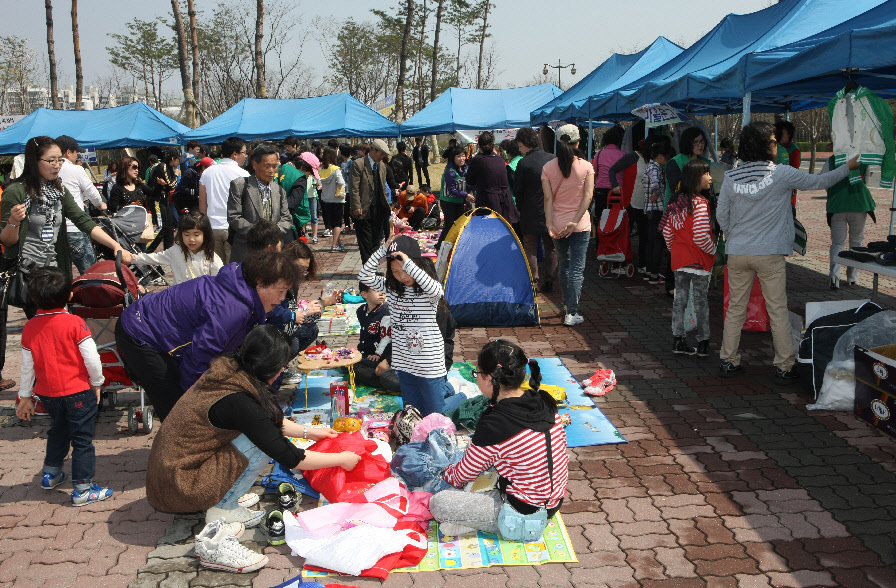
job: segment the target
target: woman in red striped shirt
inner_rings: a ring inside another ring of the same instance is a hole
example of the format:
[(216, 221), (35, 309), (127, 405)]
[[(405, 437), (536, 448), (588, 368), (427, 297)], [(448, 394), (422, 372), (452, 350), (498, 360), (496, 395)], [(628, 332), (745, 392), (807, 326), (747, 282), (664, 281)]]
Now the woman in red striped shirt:
[[(442, 477), (456, 488), (462, 488), (489, 468), (495, 468), (499, 476), (498, 488), (487, 492), (466, 492), (460, 489), (445, 490), (433, 496), (429, 506), (434, 518), (440, 522), (443, 535), (457, 535), (477, 530), (494, 533), (499, 531), (499, 514), (505, 503), (521, 515), (533, 515), (546, 508), (548, 520), (560, 509), (566, 489), (568, 477), (568, 458), (566, 452), (566, 438), (557, 409), (556, 401), (548, 394), (538, 389), (541, 377), (537, 360), (528, 360), (520, 347), (506, 340), (495, 340), (483, 348), (478, 357), (478, 368), (474, 373), (480, 390), (492, 389), (491, 405), (482, 416), (462, 460), (447, 467)], [(531, 371), (530, 384), (533, 389), (523, 391), (521, 387), (526, 377), (527, 365)]]

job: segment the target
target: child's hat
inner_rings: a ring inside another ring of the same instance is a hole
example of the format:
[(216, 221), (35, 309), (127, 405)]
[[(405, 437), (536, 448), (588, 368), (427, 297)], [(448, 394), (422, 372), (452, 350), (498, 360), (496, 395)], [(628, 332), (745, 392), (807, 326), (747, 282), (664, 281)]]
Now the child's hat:
[(412, 184), (407, 186), (406, 191), (407, 195), (413, 195), (418, 193), (418, 188), (414, 185)]
[(418, 259), (422, 258), (422, 254), (419, 243), (416, 239), (406, 236), (397, 236), (389, 245), (387, 251), (390, 258), (393, 258), (393, 254), (399, 252), (403, 253), (412, 259)]

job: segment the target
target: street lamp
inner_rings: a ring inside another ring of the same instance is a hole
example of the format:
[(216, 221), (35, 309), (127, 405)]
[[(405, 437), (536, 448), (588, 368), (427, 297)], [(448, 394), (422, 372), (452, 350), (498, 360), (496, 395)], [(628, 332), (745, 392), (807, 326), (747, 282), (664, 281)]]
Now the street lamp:
[(561, 61), (558, 59), (558, 65), (550, 65), (546, 63), (544, 64), (543, 75), (548, 76), (548, 68), (557, 69), (558, 71), (558, 87), (561, 87), (561, 70), (567, 68), (567, 67), (571, 68), (571, 74), (574, 75), (576, 74), (575, 64), (573, 63), (565, 65), (561, 65)]

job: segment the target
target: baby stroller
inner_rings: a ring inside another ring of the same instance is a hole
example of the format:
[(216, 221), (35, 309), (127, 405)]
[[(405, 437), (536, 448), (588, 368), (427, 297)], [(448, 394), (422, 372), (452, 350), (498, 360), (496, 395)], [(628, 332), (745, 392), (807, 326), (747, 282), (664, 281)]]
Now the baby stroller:
[[(129, 205), (121, 208), (115, 215), (111, 216), (104, 213), (95, 219), (99, 226), (125, 249), (134, 254), (142, 252), (136, 247), (147, 224), (147, 210), (140, 205)], [(139, 265), (134, 267), (134, 272), (139, 278), (139, 282), (144, 285), (157, 280), (168, 285), (164, 278), (164, 272), (157, 266)], [(111, 249), (99, 244), (94, 245), (100, 259), (113, 260)]]
[(600, 277), (620, 277), (624, 275), (630, 278), (635, 275), (635, 267), (632, 262), (633, 256), (627, 208), (630, 203), (631, 196), (619, 195), (611, 192), (608, 196), (608, 208), (604, 209), (598, 222), (598, 243), (596, 253), (596, 257), (600, 264), (598, 269)]
[(85, 273), (73, 281), (71, 313), (84, 319), (96, 344), (101, 361), (105, 380), (101, 394), (101, 405), (112, 409), (117, 403), (117, 391), (127, 388), (136, 388), (140, 393), (140, 408), (130, 407), (128, 413), (128, 429), (133, 434), (137, 433), (141, 420), (146, 434), (152, 431), (154, 423), (152, 408), (146, 405), (143, 388), (134, 383), (127, 374), (121, 357), (117, 349), (114, 332), (118, 320), (124, 309), (138, 298), (138, 280), (130, 269), (121, 265), (121, 255), (117, 254), (115, 261), (103, 260), (89, 267)]

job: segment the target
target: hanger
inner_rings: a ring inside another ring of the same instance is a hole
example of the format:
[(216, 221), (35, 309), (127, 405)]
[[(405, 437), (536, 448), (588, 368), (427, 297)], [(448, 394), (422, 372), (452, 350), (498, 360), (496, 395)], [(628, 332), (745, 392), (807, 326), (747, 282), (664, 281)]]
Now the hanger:
[(845, 91), (848, 92), (852, 92), (856, 90), (860, 86), (850, 77), (852, 76), (848, 76), (848, 80), (845, 87)]

